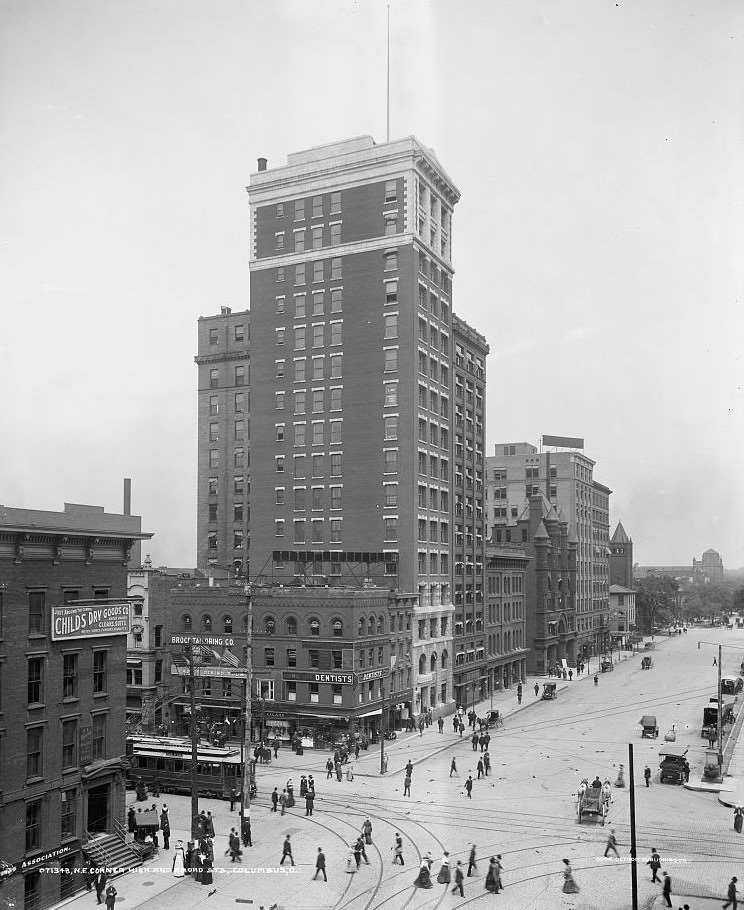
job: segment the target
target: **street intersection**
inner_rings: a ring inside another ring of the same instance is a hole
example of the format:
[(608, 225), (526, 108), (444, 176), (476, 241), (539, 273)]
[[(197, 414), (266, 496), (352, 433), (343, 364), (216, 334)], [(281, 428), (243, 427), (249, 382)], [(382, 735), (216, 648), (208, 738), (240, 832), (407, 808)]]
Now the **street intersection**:
[[(699, 736), (703, 705), (716, 692), (717, 670), (711, 663), (718, 650), (697, 641), (720, 641), (724, 646), (724, 674), (737, 675), (744, 638), (743, 632), (692, 628), (686, 635), (657, 639), (653, 670), (641, 671), (641, 654), (628, 655), (593, 685), (594, 661), (589, 675), (561, 683), (557, 701), (543, 701), (533, 693), (534, 679), (526, 679), (521, 707), (514, 690), (496, 695), (493, 703), (505, 716), (505, 726), (490, 739), (491, 776), (477, 780), (477, 758), (468, 736), (455, 736), (449, 718), (441, 735), (435, 725), (384, 744), (389, 758), (388, 774), (379, 774), (379, 748), (360, 753), (353, 781), (325, 779), (326, 753), (280, 751), (278, 760), (257, 770), (258, 796), (251, 810), (254, 847), (245, 849), (240, 866), (224, 855), (229, 830), (240, 821), (223, 800), (200, 800), (200, 807), (212, 810), (216, 828), (214, 885), (206, 886), (170, 875), (171, 852), (163, 851), (145, 867), (117, 880), (118, 906), (184, 910), (205, 905), (216, 910), (241, 906), (312, 910), (434, 910), (440, 906), (478, 908), (497, 902), (505, 908), (601, 908), (623, 910), (631, 905), (628, 743), (634, 747), (639, 907), (661, 906), (660, 886), (653, 883), (646, 862), (654, 846), (672, 880), (673, 907), (704, 908), (704, 898), (722, 897), (732, 874), (744, 880), (740, 835), (733, 832), (733, 813), (712, 794), (658, 783), (658, 753), (667, 732), (674, 730), (677, 744), (688, 745), (692, 782), (701, 775), (706, 741)], [(577, 820), (576, 793), (582, 778), (616, 781), (622, 764), (626, 787), (615, 788), (606, 823)], [(297, 793), (301, 774), (314, 774), (318, 794), (313, 816), (306, 818), (303, 800), (283, 816), (270, 812), (269, 794), (292, 776)], [(449, 851), (452, 868), (459, 859), (466, 866), (471, 844), (476, 843), (478, 873), (466, 879), (463, 899), (435, 880), (443, 850)], [(347, 873), (348, 848), (368, 816), (373, 824), (373, 845), (367, 848), (370, 864)], [(165, 794), (157, 802), (168, 802), (173, 832), (171, 842), (188, 836), (189, 798)], [(488, 857), (501, 853), (505, 890), (497, 896), (483, 890)], [(434, 858), (431, 891), (412, 887), (422, 857), (428, 850)], [(580, 894), (562, 894), (562, 858), (570, 859)], [(640, 715), (656, 714), (660, 732), (659, 740), (641, 739)], [(312, 880), (318, 846), (327, 856), (328, 883)], [(283, 838), (290, 833), (296, 867), (279, 866)], [(609, 830), (615, 829), (620, 857), (603, 857)], [(402, 835), (405, 867), (392, 864), (395, 833)], [(404, 764), (410, 759), (414, 766), (410, 798), (403, 795)], [(70, 901), (80, 910), (95, 905), (93, 894)], [(644, 785), (643, 771), (647, 763), (653, 772), (650, 788)], [(475, 782), (470, 800), (464, 784), (469, 774)], [(449, 776), (453, 756), (458, 772)], [(476, 708), (483, 715), (491, 702)]]

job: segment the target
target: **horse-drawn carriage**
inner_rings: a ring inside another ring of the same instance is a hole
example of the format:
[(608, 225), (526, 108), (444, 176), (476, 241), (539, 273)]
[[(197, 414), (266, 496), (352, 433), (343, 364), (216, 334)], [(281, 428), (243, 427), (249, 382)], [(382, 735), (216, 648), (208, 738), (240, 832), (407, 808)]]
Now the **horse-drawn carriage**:
[(577, 794), (577, 815), (579, 824), (586, 817), (592, 817), (596, 820), (600, 820), (604, 826), (611, 799), (611, 786), (607, 780), (599, 787), (589, 784), (587, 779), (583, 779)]

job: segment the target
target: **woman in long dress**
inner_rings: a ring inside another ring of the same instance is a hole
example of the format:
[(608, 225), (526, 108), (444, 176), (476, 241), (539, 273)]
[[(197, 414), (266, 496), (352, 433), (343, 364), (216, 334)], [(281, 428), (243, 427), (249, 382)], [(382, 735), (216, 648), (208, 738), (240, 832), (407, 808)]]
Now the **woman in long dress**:
[(492, 856), (489, 861), (489, 865), (485, 881), (485, 889), (490, 892), (497, 893), (498, 889), (498, 877), (496, 871), (496, 859)]
[(429, 862), (425, 856), (422, 860), (419, 872), (414, 884), (417, 887), (428, 889), (433, 887), (430, 876), (429, 867)]
[(570, 863), (568, 859), (563, 859), (564, 867), (563, 872), (564, 882), (562, 890), (565, 893), (579, 893), (580, 889), (574, 880)]
[(174, 856), (172, 864), (172, 873), (174, 877), (184, 877), (185, 871), (185, 854), (184, 845), (182, 840), (178, 840), (175, 845), (174, 850)]
[(444, 851), (439, 872), (437, 878), (437, 882), (441, 884), (449, 884), (451, 881), (451, 875), (449, 861), (449, 855), (448, 851)]

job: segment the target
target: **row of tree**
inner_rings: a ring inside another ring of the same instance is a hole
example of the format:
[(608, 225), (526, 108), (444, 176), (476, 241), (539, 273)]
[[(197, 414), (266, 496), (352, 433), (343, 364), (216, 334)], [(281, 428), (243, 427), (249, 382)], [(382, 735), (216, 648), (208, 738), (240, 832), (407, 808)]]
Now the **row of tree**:
[(676, 623), (698, 620), (712, 622), (718, 617), (734, 612), (744, 614), (744, 586), (739, 581), (723, 582), (719, 584), (694, 584), (681, 586), (675, 579), (669, 576), (658, 575), (646, 577), (635, 582), (637, 627), (641, 633), (648, 635), (656, 628), (664, 628)]

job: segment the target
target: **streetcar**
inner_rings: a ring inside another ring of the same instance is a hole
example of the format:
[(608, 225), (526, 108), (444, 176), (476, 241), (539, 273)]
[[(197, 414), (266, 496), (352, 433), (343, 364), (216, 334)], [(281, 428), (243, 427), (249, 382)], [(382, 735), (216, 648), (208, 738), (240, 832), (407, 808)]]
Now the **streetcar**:
[[(191, 793), (192, 785), (192, 744), (189, 738), (160, 737), (141, 735), (129, 735), (126, 742), (126, 750), (129, 763), (127, 774), (127, 786), (135, 787), (139, 778), (150, 790), (155, 783), (162, 792)], [(239, 749), (204, 745), (200, 744), (197, 749), (197, 769), (196, 778), (199, 795), (221, 798), (229, 798), (233, 790), (240, 795), (242, 784), (243, 765)], [(255, 761), (251, 758), (248, 765), (251, 794), (256, 794)]]

